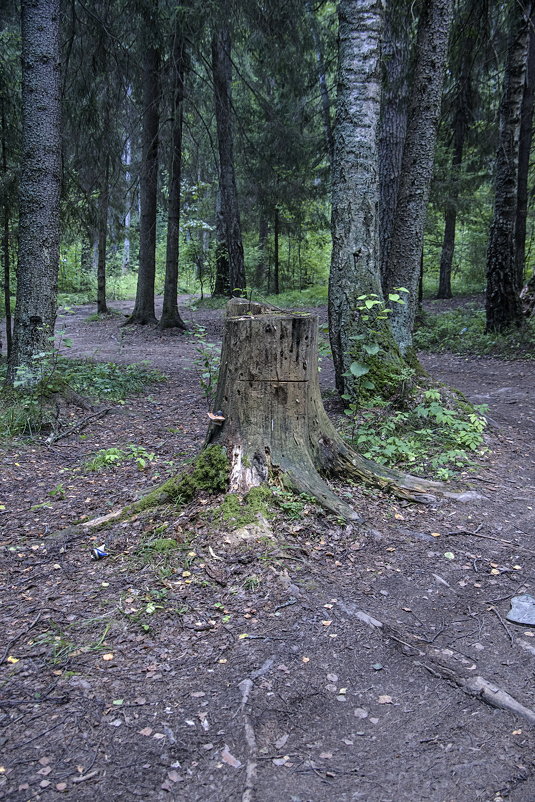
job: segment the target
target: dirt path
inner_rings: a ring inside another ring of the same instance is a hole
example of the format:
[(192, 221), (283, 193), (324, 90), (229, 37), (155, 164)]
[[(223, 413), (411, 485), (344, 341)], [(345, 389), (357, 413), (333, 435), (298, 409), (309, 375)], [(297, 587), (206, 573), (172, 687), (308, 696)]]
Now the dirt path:
[[(490, 407), (492, 453), (470, 484), (480, 494), (464, 503), (442, 502), (428, 509), (357, 488), (346, 490), (369, 525), (361, 531), (293, 507), (289, 519), (275, 521), (276, 541), (238, 550), (225, 543), (225, 527), (197, 507), (116, 527), (106, 541), (112, 556), (93, 564), (88, 551), (97, 542), (70, 529), (55, 539), (47, 535), (77, 518), (114, 508), (140, 495), (198, 451), (206, 426), (206, 406), (191, 364), (198, 343), (191, 335), (161, 334), (153, 329), (119, 328), (118, 319), (88, 323), (89, 306), (64, 317), (63, 328), (74, 343), (69, 353), (128, 363), (147, 360), (170, 377), (88, 427), (83, 436), (61, 441), (53, 448), (30, 443), (2, 456), (0, 526), (6, 582), (2, 596), (0, 720), (0, 787), (6, 800), (131, 800), (299, 802), (532, 802), (535, 798), (535, 727), (506, 711), (494, 709), (422, 665), (421, 648), (449, 649), (468, 660), (468, 670), (504, 688), (526, 706), (535, 709), (535, 629), (504, 622), (512, 595), (535, 592), (534, 488), (535, 484), (535, 420), (531, 402), (535, 381), (534, 364), (426, 355), (423, 362), (434, 375)], [(144, 472), (127, 462), (110, 471), (87, 473), (82, 464), (95, 449), (134, 442), (157, 455)], [(222, 327), (220, 311), (187, 312), (185, 316), (206, 328), (206, 337), (217, 343)], [(167, 555), (139, 545), (157, 537), (177, 537), (182, 548)], [(371, 629), (354, 614), (360, 609), (394, 627), (385, 634)], [(331, 372), (322, 370), (322, 382), (328, 386)]]

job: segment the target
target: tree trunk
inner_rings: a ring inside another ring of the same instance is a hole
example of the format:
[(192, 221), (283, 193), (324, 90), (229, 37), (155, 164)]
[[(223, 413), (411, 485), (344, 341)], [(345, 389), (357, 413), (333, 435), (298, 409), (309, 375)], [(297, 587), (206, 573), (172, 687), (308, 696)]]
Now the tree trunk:
[(19, 190), (19, 252), (17, 282), (17, 294), (12, 351), (7, 378), (12, 384), (20, 367), (28, 367), (28, 383), (32, 383), (32, 358), (37, 352), (50, 351), (56, 317), (57, 283), (59, 260), (61, 165), (60, 57), (59, 44), (60, 15), (59, 0), (22, 0), (21, 7), (22, 30), (22, 110), (23, 120), (21, 172)]
[(317, 74), (320, 94), (322, 115), (326, 147), (328, 158), (332, 166), (334, 148), (334, 140), (331, 119), (331, 106), (327, 81), (325, 62), (318, 24), (313, 8), (309, 0), (307, 0), (306, 7), (310, 21), (312, 37), (316, 56)]
[(5, 113), (4, 99), (2, 96), (1, 105), (2, 149), (2, 169), (4, 177), (6, 195), (5, 196), (3, 206), (3, 222), (2, 243), (3, 265), (3, 283), (5, 322), (6, 340), (6, 358), (9, 363), (12, 347), (12, 323), (11, 300), (10, 255), (10, 222), (9, 205), (7, 193), (8, 177), (7, 148), (6, 137), (7, 139), (7, 129)]
[[(351, 394), (355, 388), (355, 378), (349, 370), (355, 360), (356, 340), (369, 325), (358, 312), (361, 295), (374, 296), (381, 302), (382, 295), (379, 265), (377, 212), (379, 196), (378, 171), (378, 134), (381, 88), (380, 65), (380, 46), (382, 27), (382, 4), (376, 0), (341, 0), (338, 5), (339, 21), (339, 54), (336, 128), (332, 180), (332, 234), (333, 244), (329, 288), (329, 332), (335, 368), (337, 390)], [(390, 343), (395, 349), (386, 319), (378, 323), (382, 344), (390, 351)]]
[(317, 317), (309, 315), (293, 315), (241, 299), (229, 302), (225, 324), (220, 373), (214, 408), (223, 419), (210, 424), (206, 444), (219, 444), (226, 447), (230, 462), (230, 492), (242, 493), (269, 480), (314, 496), (325, 508), (349, 520), (361, 520), (349, 504), (336, 496), (323, 477), (343, 476), (390, 489), (401, 497), (423, 501), (430, 501), (429, 492), (440, 492), (441, 485), (387, 469), (359, 456), (346, 446), (327, 417), (320, 395), (317, 346)]
[(180, 205), (182, 150), (183, 108), (185, 71), (185, 42), (181, 32), (175, 29), (172, 53), (173, 91), (173, 113), (171, 143), (171, 160), (169, 180), (166, 263), (162, 314), (159, 325), (161, 329), (173, 328), (188, 329), (182, 319), (177, 306), (180, 221)]
[(411, 26), (407, 24), (411, 3), (405, 0), (400, 5), (399, 0), (388, 0), (386, 7), (384, 31), (381, 51), (384, 75), (381, 102), (381, 113), (379, 131), (379, 229), (381, 276), (386, 277), (400, 182), (403, 152), (407, 127), (409, 86), (409, 72), (411, 33)]
[(280, 250), (279, 246), (280, 222), (280, 215), (278, 207), (275, 207), (274, 214), (274, 260), (273, 283), (273, 291), (276, 295), (280, 294)]
[(520, 6), (516, 3), (511, 6), (511, 27), (504, 88), (500, 109), (500, 137), (496, 160), (494, 215), (491, 227), (487, 259), (486, 330), (502, 332), (513, 325), (520, 325), (523, 319), (518, 286), (515, 258), (515, 228), (517, 204), (520, 123), (529, 43), (529, 24), (532, 2)]
[(98, 244), (97, 290), (97, 310), (98, 314), (108, 314), (106, 295), (106, 267), (107, 245), (108, 216), (109, 206), (109, 170), (110, 156), (108, 151), (105, 157), (105, 168), (102, 183), (99, 201)]
[(535, 93), (535, 32), (534, 28), (535, 18), (532, 8), (526, 76), (522, 103), (519, 145), (518, 168), (517, 201), (515, 228), (515, 255), (517, 287), (521, 290), (524, 283), (525, 259), (526, 226), (528, 211), (528, 182), (533, 129), (533, 116)]
[(221, 192), (219, 189), (216, 195), (216, 235), (215, 258), (215, 280), (213, 294), (214, 296), (227, 297), (232, 294), (229, 289), (230, 287), (230, 273), (228, 253), (226, 239), (226, 227), (222, 209), (221, 196)]
[(418, 28), (417, 47), (417, 56), (410, 96), (408, 124), (402, 163), (402, 172), (385, 284), (389, 291), (400, 284), (410, 292), (404, 304), (393, 304), (390, 322), (394, 336), (402, 354), (406, 354), (412, 343), (412, 332), (417, 304), (417, 295), (426, 211), (433, 169), (435, 147), (447, 51), (448, 40), (453, 8), (453, 0), (424, 0)]
[(158, 159), (159, 106), (160, 96), (160, 54), (158, 49), (153, 46), (146, 46), (143, 64), (143, 121), (142, 144), (142, 161), (140, 179), (140, 232), (139, 265), (136, 298), (134, 309), (127, 323), (137, 323), (143, 325), (156, 322), (155, 305), (155, 265), (157, 209)]
[(267, 250), (269, 230), (267, 217), (260, 207), (259, 217), (258, 238), (258, 259), (255, 274), (255, 285), (257, 289), (263, 289), (266, 285), (268, 254)]
[(231, 84), (231, 40), (228, 28), (222, 26), (212, 37), (212, 67), (219, 159), (219, 178), (221, 198), (221, 208), (225, 231), (225, 242), (229, 267), (229, 281), (228, 294), (242, 294), (246, 286), (245, 275), (244, 258), (234, 164), (232, 121)]
[(459, 193), (459, 183), (465, 140), (469, 124), (471, 107), (470, 64), (472, 53), (467, 50), (463, 54), (457, 89), (457, 107), (454, 120), (453, 151), (451, 166), (451, 173), (453, 180), (453, 184), (445, 214), (445, 222), (443, 243), (441, 255), (439, 279), (439, 285), (437, 293), (437, 299), (452, 298), (451, 277), (455, 240), (457, 209)]
[(130, 238), (131, 218), (131, 201), (130, 190), (131, 172), (130, 172), (132, 152), (131, 151), (131, 141), (129, 136), (126, 141), (124, 155), (125, 179), (127, 188), (126, 197), (126, 208), (124, 220), (124, 230), (123, 255), (121, 271), (124, 275), (129, 271), (130, 265), (130, 260), (131, 242)]

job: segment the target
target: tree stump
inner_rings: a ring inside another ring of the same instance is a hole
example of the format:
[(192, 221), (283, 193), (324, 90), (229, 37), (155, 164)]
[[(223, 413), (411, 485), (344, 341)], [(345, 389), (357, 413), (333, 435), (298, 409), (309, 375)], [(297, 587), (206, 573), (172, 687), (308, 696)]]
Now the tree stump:
[(324, 477), (343, 477), (390, 489), (401, 497), (425, 502), (431, 500), (428, 492), (439, 491), (442, 485), (388, 469), (356, 454), (343, 441), (328, 418), (321, 399), (318, 374), (317, 317), (309, 314), (292, 313), (242, 299), (232, 299), (227, 306), (220, 372), (214, 407), (215, 412), (208, 431), (206, 444), (219, 444), (226, 448), (230, 463), (230, 491), (242, 494), (267, 481), (278, 481), (296, 490), (313, 496), (325, 508), (349, 520), (358, 521), (361, 517), (329, 487)]

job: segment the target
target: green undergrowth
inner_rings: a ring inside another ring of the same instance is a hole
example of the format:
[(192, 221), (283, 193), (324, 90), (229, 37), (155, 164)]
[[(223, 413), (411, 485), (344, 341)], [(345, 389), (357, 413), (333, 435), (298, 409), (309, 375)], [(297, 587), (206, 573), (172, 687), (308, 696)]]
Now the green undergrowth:
[(165, 376), (147, 364), (123, 365), (96, 362), (91, 360), (71, 359), (52, 353), (40, 355), (32, 371), (32, 382), (12, 389), (4, 385), (6, 366), (0, 366), (0, 439), (7, 439), (22, 435), (34, 436), (57, 425), (58, 408), (56, 403), (63, 397), (66, 402), (72, 401), (74, 394), (94, 402), (121, 402), (129, 397), (140, 393), (149, 385), (166, 380)]
[(350, 406), (345, 412), (352, 421), (351, 431), (346, 432), (354, 446), (363, 456), (390, 467), (399, 467), (417, 475), (425, 475), (444, 480), (452, 478), (462, 470), (475, 465), (475, 459), (485, 453), (486, 406), (473, 406), (464, 401), (460, 395), (444, 389), (432, 388), (421, 393), (418, 398), (404, 409), (396, 409), (376, 399), (375, 404), (365, 409)]
[(156, 454), (147, 451), (144, 447), (130, 444), (123, 448), (113, 447), (106, 449), (102, 449), (95, 453), (84, 465), (85, 470), (91, 472), (97, 472), (106, 468), (114, 467), (128, 461), (134, 461), (140, 470), (144, 470), (149, 463), (153, 462), (156, 458)]
[(438, 353), (448, 352), (457, 354), (486, 355), (510, 359), (535, 359), (535, 318), (527, 320), (521, 328), (514, 328), (505, 334), (485, 333), (485, 311), (472, 304), (464, 307), (436, 314), (425, 313), (422, 323), (414, 335), (414, 345), (416, 349)]

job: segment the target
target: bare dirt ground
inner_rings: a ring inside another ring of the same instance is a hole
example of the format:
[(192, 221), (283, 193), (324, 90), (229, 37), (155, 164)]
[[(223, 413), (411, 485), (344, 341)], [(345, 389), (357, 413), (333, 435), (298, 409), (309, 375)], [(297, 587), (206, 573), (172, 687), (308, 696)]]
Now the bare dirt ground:
[[(471, 695), (428, 658), (434, 649), (470, 677), (481, 676), (535, 710), (535, 629), (505, 621), (513, 595), (535, 592), (535, 414), (533, 410), (535, 363), (424, 355), (424, 364), (435, 377), (458, 388), (475, 401), (490, 404), (489, 454), (462, 486), (477, 492), (463, 503), (447, 500), (428, 507), (400, 502), (382, 493), (354, 487), (342, 489), (368, 523), (360, 528), (342, 525), (313, 508), (294, 509), (272, 522), (276, 539), (237, 548), (225, 543), (226, 528), (203, 500), (180, 511), (169, 509), (119, 525), (105, 534), (109, 557), (92, 563), (89, 550), (102, 541), (68, 525), (123, 506), (176, 470), (201, 447), (208, 411), (192, 363), (198, 343), (190, 334), (162, 334), (151, 328), (120, 328), (120, 317), (88, 323), (91, 307), (79, 307), (60, 322), (73, 344), (70, 354), (126, 363), (147, 360), (169, 377), (90, 424), (82, 433), (48, 445), (33, 440), (1, 453), (0, 524), (4, 582), (0, 610), (0, 790), (4, 800), (140, 800), (296, 802), (533, 802), (535, 798), (535, 724)], [(90, 473), (83, 464), (97, 449), (133, 443), (156, 455), (144, 471), (130, 460), (108, 470)], [(202, 310), (184, 316), (206, 327), (206, 338), (218, 343), (222, 329), (222, 312)], [(179, 549), (160, 554), (146, 545), (157, 536), (176, 539)], [(387, 624), (381, 631), (362, 621), (361, 611)], [(333, 375), (324, 368), (321, 380), (328, 391)]]

